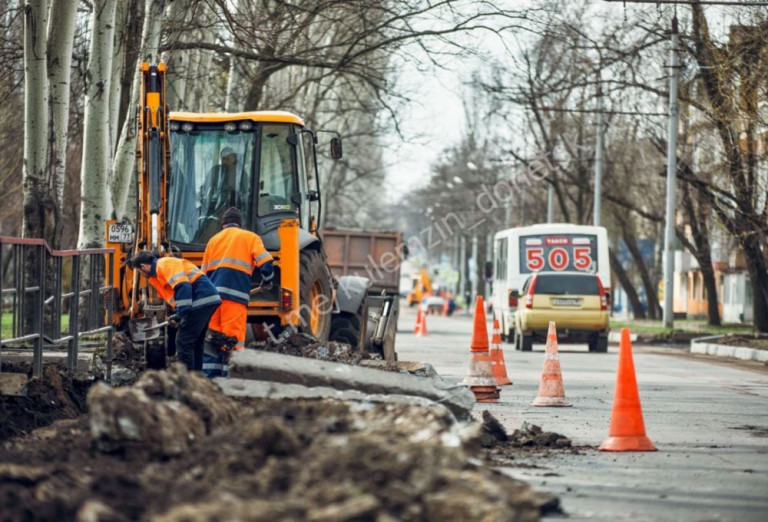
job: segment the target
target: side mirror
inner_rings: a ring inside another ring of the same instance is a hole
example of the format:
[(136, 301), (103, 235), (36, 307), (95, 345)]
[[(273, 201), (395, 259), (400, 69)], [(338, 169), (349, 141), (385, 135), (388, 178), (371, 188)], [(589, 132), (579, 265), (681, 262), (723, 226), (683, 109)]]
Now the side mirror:
[(331, 146), (331, 157), (335, 160), (342, 159), (342, 142), (340, 137), (333, 137), (330, 142)]
[(307, 194), (307, 199), (312, 202), (313, 201), (317, 201), (321, 198), (318, 192), (314, 190), (309, 190)]
[(492, 281), (493, 277), (493, 262), (491, 261), (486, 261), (484, 267), (484, 278), (486, 282), (488, 282)]

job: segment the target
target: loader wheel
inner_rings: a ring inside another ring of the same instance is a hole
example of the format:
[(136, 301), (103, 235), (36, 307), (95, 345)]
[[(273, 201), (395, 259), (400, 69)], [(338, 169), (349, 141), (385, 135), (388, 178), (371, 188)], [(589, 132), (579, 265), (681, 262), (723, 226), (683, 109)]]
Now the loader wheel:
[(331, 324), (331, 314), (333, 306), (330, 274), (324, 259), (318, 250), (305, 250), (300, 253), (300, 300), (301, 330), (311, 334), (319, 340), (324, 341), (328, 340)]
[(330, 340), (349, 344), (354, 349), (358, 349), (360, 342), (360, 330), (361, 321), (359, 315), (343, 312), (332, 316), (330, 336)]

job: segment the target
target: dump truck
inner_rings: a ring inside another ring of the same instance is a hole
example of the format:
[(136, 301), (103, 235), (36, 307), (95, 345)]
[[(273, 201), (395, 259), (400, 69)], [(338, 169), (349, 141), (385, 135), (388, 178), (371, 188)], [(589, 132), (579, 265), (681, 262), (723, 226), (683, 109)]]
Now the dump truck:
[[(338, 280), (352, 281), (358, 280), (368, 285), (367, 297), (361, 317), (365, 319), (364, 324), (356, 325), (356, 318), (345, 312), (335, 313), (332, 317), (332, 330), (331, 339), (354, 344), (359, 341), (367, 351), (380, 353), (386, 360), (396, 360), (397, 356), (394, 348), (399, 312), (399, 287), (401, 263), (407, 252), (400, 232), (326, 228), (320, 232), (328, 264), (334, 277)], [(339, 298), (343, 298), (343, 292), (339, 292)]]
[[(254, 275), (247, 318), (256, 339), (277, 338), (284, 330), (306, 332), (322, 341), (334, 337), (334, 323), (358, 325), (358, 348), (376, 348), (370, 337), (378, 333), (392, 311), (382, 300), (368, 301), (370, 280), (356, 276), (332, 276), (322, 241), (321, 185), (318, 166), (318, 137), (298, 115), (282, 111), (255, 111), (236, 113), (207, 113), (169, 112), (165, 99), (167, 65), (141, 63), (141, 85), (137, 121), (137, 212), (134, 220), (107, 223), (107, 243), (123, 259), (145, 248), (163, 255), (182, 257), (200, 265), (208, 240), (220, 229), (219, 219), (228, 206), (236, 206), (243, 214), (243, 228), (257, 232), (275, 260), (275, 283), (271, 290), (259, 291), (259, 275)], [(153, 327), (164, 321), (168, 310), (148, 283), (124, 263), (115, 263), (115, 323), (134, 333), (151, 331), (153, 335), (140, 335), (149, 367), (163, 367), (166, 354), (173, 352), (173, 330)], [(336, 160), (342, 157), (341, 137), (337, 134), (330, 141), (330, 157)], [(370, 325), (372, 316), (379, 318)]]

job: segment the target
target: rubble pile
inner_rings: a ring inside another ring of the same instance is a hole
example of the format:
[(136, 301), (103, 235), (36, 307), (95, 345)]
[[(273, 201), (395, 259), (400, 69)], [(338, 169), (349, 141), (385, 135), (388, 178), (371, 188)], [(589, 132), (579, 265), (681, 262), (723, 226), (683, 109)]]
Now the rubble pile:
[(190, 444), (210, 433), (213, 428), (231, 424), (237, 415), (239, 409), (234, 400), (222, 394), (214, 384), (197, 373), (188, 373), (181, 364), (175, 364), (166, 372), (146, 371), (132, 387), (112, 388), (101, 382), (93, 386), (88, 395), (90, 430), (94, 445), (99, 450), (113, 452), (147, 451), (154, 455), (163, 456), (179, 455), (189, 449)]
[(570, 439), (558, 433), (545, 431), (539, 426), (525, 422), (510, 435), (506, 431), (502, 425), (489, 411), (485, 410), (482, 415), (483, 420), (480, 441), (484, 448), (499, 449), (519, 448), (534, 449), (567, 449), (573, 447)]
[(332, 341), (320, 342), (312, 335), (305, 333), (291, 333), (287, 329), (285, 332), (273, 340), (252, 343), (249, 347), (254, 349), (283, 354), (336, 362), (340, 362), (355, 365), (359, 364), (361, 360), (376, 359), (382, 359), (379, 355), (355, 350), (349, 344)]
[(146, 372), (133, 387), (112, 389), (97, 385), (89, 395), (90, 416), (62, 427), (54, 438), (6, 442), (0, 449), (0, 512), (6, 520), (161, 520), (170, 522), (236, 519), (245, 521), (444, 520), (538, 521), (543, 505), (551, 505), (553, 497), (533, 492), (528, 485), (497, 473), (478, 463), (480, 428), (458, 425), (447, 411), (402, 404), (309, 400), (229, 399), (212, 384), (177, 366), (167, 372)]

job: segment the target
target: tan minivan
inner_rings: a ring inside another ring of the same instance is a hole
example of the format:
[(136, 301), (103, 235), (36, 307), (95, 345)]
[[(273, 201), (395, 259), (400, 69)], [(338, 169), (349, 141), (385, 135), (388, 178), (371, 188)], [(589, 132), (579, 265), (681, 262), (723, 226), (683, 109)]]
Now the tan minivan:
[(549, 321), (556, 323), (559, 342), (587, 342), (590, 352), (606, 352), (609, 327), (609, 316), (607, 296), (598, 276), (594, 274), (567, 272), (540, 272), (528, 278), (523, 287), (523, 305), (518, 307), (515, 317), (515, 349), (530, 352), (534, 341), (545, 342)]

